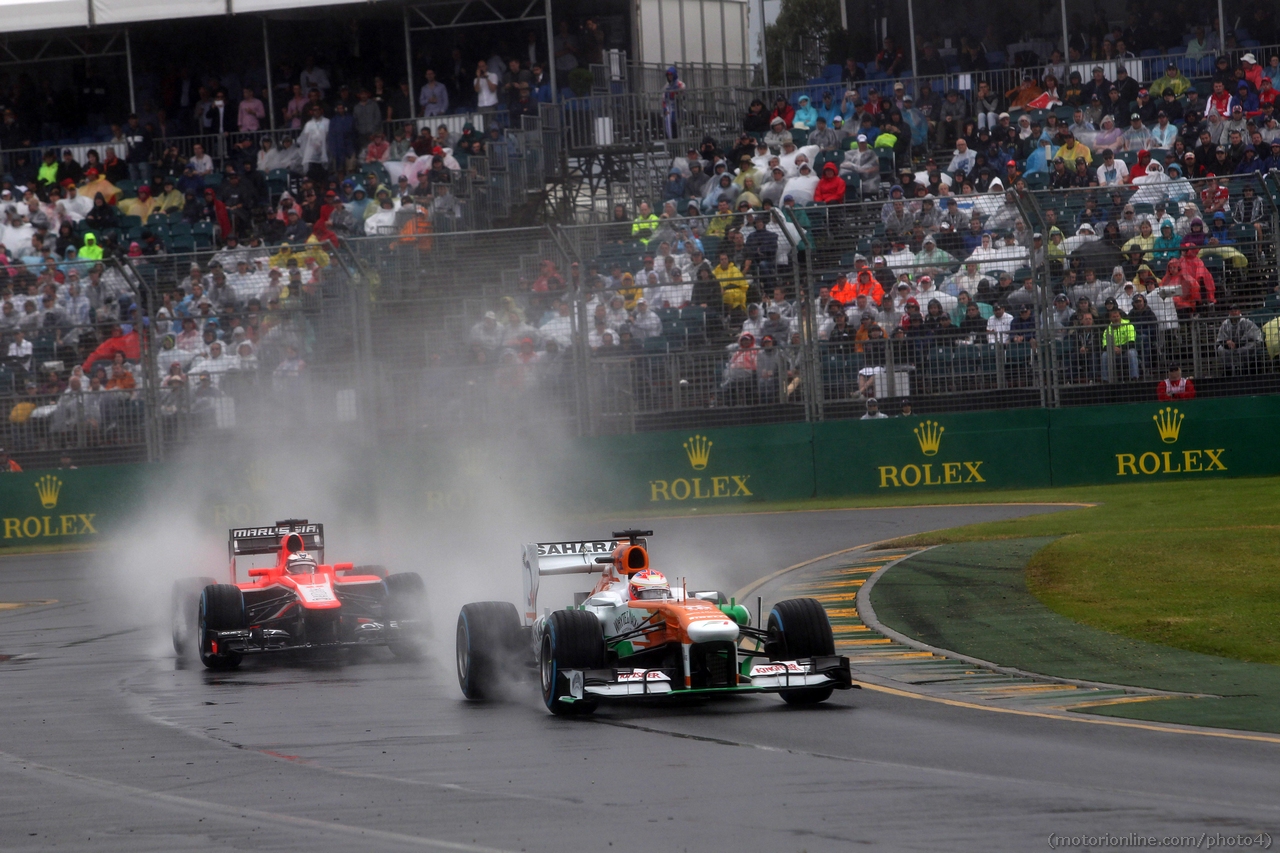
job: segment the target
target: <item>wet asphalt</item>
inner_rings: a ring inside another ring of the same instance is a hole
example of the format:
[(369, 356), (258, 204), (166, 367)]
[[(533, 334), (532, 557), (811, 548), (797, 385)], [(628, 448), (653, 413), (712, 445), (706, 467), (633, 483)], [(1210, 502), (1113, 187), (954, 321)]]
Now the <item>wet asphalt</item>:
[[(437, 639), (427, 661), (404, 664), (381, 649), (331, 661), (251, 661), (233, 673), (212, 673), (172, 655), (164, 625), (103, 569), (102, 558), (70, 554), (0, 558), (0, 603), (35, 602), (0, 612), (0, 850), (185, 851), (189, 850), (820, 851), (1021, 851), (1051, 848), (1050, 835), (1226, 836), (1280, 829), (1280, 746), (997, 714), (864, 690), (839, 692), (822, 707), (793, 710), (771, 695), (689, 704), (611, 706), (586, 719), (554, 719), (541, 707), (533, 684), (512, 684), (507, 702), (477, 706), (463, 702), (452, 670), (453, 611), (438, 614)], [(913, 532), (1050, 511), (1050, 507), (992, 506), (866, 510), (654, 520), (653, 564), (698, 586), (736, 590), (778, 569), (834, 551)], [(565, 529), (560, 536), (585, 536), (598, 531)], [(1106, 849), (1067, 843), (1057, 849)]]

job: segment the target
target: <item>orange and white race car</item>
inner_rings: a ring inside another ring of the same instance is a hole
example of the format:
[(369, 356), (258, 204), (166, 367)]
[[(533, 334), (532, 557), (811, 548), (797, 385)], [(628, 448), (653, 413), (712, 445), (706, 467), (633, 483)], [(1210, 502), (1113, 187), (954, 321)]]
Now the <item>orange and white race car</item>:
[[(181, 657), (194, 647), (205, 666), (214, 669), (235, 668), (245, 655), (289, 651), (321, 651), (363, 646), (388, 646), (396, 656), (413, 658), (419, 656), (419, 639), (426, 626), (425, 590), (421, 576), (412, 572), (389, 574), (379, 566), (356, 566), (351, 563), (325, 564), (323, 525), (300, 519), (287, 519), (266, 527), (229, 530), (229, 584), (207, 577), (183, 579), (174, 584), (171, 613), (174, 649)], [(245, 565), (246, 580), (240, 580), (237, 559), (270, 556), (268, 565)]]
[[(523, 568), (525, 603), (523, 614), (509, 602), (494, 601), (465, 604), (459, 615), (456, 636), (457, 671), (462, 692), (469, 700), (495, 699), (503, 682), (530, 668), (537, 671), (546, 707), (554, 714), (591, 713), (603, 699), (776, 691), (790, 704), (811, 704), (827, 700), (834, 690), (854, 687), (847, 658), (835, 654), (832, 630), (822, 604), (811, 598), (783, 600), (771, 608), (765, 629), (752, 627), (748, 609), (716, 591), (687, 592), (650, 565), (647, 538), (653, 531), (628, 530), (614, 533), (614, 540), (531, 544), (524, 546)], [(539, 578), (547, 576), (596, 572), (602, 575), (590, 592), (576, 594), (574, 606), (537, 614)]]

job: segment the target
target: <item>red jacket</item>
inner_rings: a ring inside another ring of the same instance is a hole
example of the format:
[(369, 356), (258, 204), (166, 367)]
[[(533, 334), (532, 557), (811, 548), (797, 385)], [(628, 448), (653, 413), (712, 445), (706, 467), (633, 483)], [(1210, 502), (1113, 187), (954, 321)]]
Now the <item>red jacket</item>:
[(770, 114), (770, 125), (774, 118), (782, 118), (785, 123), (785, 127), (789, 130), (792, 126), (795, 112), (793, 108), (788, 104), (781, 113), (775, 108)]
[(82, 367), (88, 373), (94, 363), (100, 360), (110, 361), (116, 352), (122, 352), (128, 361), (138, 361), (140, 357), (140, 341), (138, 333), (134, 330), (126, 334), (111, 337), (101, 343), (89, 356)]
[(1176, 286), (1181, 289), (1173, 296), (1175, 308), (1182, 310), (1194, 310), (1199, 303), (1201, 296), (1199, 285), (1197, 281), (1184, 274), (1182, 270), (1182, 262), (1180, 258), (1170, 260), (1164, 279), (1160, 282), (1162, 287)]
[(814, 201), (819, 203), (836, 204), (843, 203), (847, 188), (845, 182), (838, 177), (836, 169), (832, 164), (826, 164), (823, 169), (823, 176), (818, 183), (814, 192)]
[[(1198, 252), (1185, 252), (1182, 261), (1183, 278), (1195, 280), (1197, 286), (1199, 303), (1215, 303), (1215, 283), (1212, 275), (1198, 256)], [(1177, 302), (1175, 297), (1175, 306)]]
[(1160, 401), (1172, 401), (1194, 399), (1196, 395), (1195, 389), (1192, 379), (1184, 378), (1179, 385), (1175, 385), (1167, 379), (1160, 381), (1157, 386), (1157, 396)]

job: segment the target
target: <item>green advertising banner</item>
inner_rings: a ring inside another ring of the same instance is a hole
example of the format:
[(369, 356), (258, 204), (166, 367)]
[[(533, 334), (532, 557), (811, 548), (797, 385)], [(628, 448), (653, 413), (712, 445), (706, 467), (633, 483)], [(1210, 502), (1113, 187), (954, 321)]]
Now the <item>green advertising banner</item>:
[(1054, 485), (1103, 484), (1194, 477), (1220, 477), (1280, 474), (1280, 445), (1275, 441), (1276, 426), (1280, 421), (1280, 397), (1202, 399), (1176, 402), (1057, 409), (1050, 413), (1049, 445)]
[(148, 472), (156, 472), (156, 468), (144, 465), (109, 465), (74, 469), (44, 470), (20, 473), (9, 472), (0, 477), (0, 521), (3, 531), (0, 541), (0, 548), (39, 545), (75, 545), (88, 544), (119, 531), (129, 512), (138, 505)]
[(592, 472), (590, 479), (602, 487), (587, 490), (595, 506), (612, 509), (661, 509), (675, 506), (731, 504), (743, 502), (805, 499), (814, 495), (812, 431), (808, 423), (660, 432), (580, 439), (590, 466), (581, 469)]
[(950, 491), (1045, 487), (1050, 485), (1047, 410), (1024, 409), (1007, 411), (947, 414), (883, 419), (825, 422), (813, 424), (816, 490), (819, 497), (904, 492), (938, 491), (940, 499)]
[[(1153, 479), (1280, 475), (1280, 443), (1273, 438), (1280, 419), (1280, 396), (1055, 409), (1029, 409), (860, 420), (658, 432), (552, 441), (535, 451), (541, 472), (537, 478), (524, 477), (527, 448), (425, 444), (361, 458), (355, 468), (373, 474), (358, 489), (341, 477), (347, 501), (371, 512), (376, 505), (405, 505), (427, 512), (469, 511), (493, 488), (534, 500), (560, 497), (576, 510), (635, 511), (842, 496), (936, 493), (941, 501), (952, 492), (1134, 482)], [(163, 467), (140, 464), (10, 473), (0, 478), (0, 549), (36, 545), (88, 544), (121, 531), (128, 514), (140, 505), (148, 479), (164, 482)], [(205, 514), (215, 528), (290, 514), (264, 486), (283, 471), (253, 460), (212, 469), (204, 488)]]

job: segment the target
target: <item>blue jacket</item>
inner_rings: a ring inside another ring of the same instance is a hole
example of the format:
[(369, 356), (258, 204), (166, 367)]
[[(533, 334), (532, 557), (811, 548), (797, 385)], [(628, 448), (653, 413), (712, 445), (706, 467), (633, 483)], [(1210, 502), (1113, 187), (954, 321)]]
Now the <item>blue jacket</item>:
[(327, 140), (328, 153), (331, 158), (340, 162), (354, 155), (354, 118), (349, 114), (335, 115), (330, 119)]
[(810, 130), (814, 128), (818, 114), (817, 110), (812, 107), (810, 100), (807, 96), (802, 96), (801, 101), (801, 105), (795, 109), (793, 124), (803, 124)]

